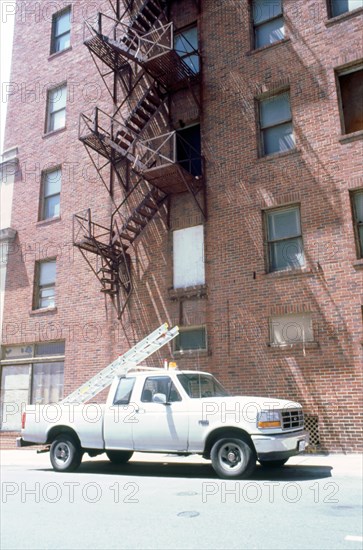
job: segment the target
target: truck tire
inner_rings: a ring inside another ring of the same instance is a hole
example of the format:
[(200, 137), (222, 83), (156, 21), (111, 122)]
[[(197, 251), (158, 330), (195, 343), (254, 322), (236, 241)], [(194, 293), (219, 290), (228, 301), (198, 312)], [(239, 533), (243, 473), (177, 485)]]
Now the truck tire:
[(265, 460), (259, 460), (261, 466), (267, 468), (277, 468), (281, 467), (287, 462), (288, 458), (284, 459), (276, 460), (269, 460), (263, 461)]
[(112, 451), (106, 451), (106, 454), (109, 459), (112, 463), (119, 464), (123, 464), (128, 462), (132, 456), (133, 455), (133, 451), (114, 451), (110, 450)]
[(211, 459), (213, 467), (218, 476), (225, 479), (238, 478), (246, 478), (253, 472), (256, 466), (256, 462), (254, 452), (249, 444), (241, 439), (232, 437), (226, 437), (216, 441), (211, 450)]
[(50, 458), (53, 469), (59, 472), (68, 472), (75, 471), (79, 466), (82, 460), (82, 451), (79, 444), (72, 435), (66, 434), (59, 434), (53, 442), (50, 449)]

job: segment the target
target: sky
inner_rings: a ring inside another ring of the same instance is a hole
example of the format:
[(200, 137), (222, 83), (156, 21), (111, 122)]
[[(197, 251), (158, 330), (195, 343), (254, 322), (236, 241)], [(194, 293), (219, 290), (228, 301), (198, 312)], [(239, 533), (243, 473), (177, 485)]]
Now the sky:
[(10, 71), (12, 47), (13, 30), (15, 6), (15, 0), (0, 0), (0, 78), (1, 82), (0, 95), (1, 117), (0, 134), (0, 152), (3, 152), (3, 143), (5, 126), (6, 110), (6, 94), (4, 93), (6, 84), (10, 79)]

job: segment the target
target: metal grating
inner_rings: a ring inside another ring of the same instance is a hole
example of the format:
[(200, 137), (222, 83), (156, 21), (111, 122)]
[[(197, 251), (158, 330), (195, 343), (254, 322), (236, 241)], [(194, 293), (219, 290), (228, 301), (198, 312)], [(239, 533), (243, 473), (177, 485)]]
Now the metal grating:
[(306, 415), (305, 418), (305, 428), (309, 433), (309, 445), (314, 446), (320, 445), (319, 427), (318, 422), (318, 417), (316, 416), (310, 416)]

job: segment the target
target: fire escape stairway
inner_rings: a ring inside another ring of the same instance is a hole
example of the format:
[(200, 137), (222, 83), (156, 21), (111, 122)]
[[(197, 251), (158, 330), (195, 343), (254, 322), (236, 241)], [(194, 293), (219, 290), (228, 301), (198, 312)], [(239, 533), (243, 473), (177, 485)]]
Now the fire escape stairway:
[[(153, 187), (151, 189), (123, 223), (119, 226), (117, 213), (119, 209), (114, 212), (111, 223), (111, 230), (106, 243), (104, 228), (92, 222), (81, 223), (81, 231), (77, 232), (79, 238), (73, 242), (81, 250), (95, 254), (101, 258), (101, 265), (97, 270), (93, 269), (102, 285), (101, 291), (112, 296), (118, 294), (120, 288), (124, 289), (128, 298), (131, 292), (131, 281), (128, 249), (141, 234), (160, 209), (168, 195), (161, 191)], [(75, 221), (83, 219), (76, 215)]]
[[(102, 32), (102, 13), (100, 17), (97, 27), (91, 26), (92, 36), (84, 42), (88, 49), (112, 69), (117, 71), (125, 65), (125, 58), (131, 61), (141, 62), (145, 60), (138, 46), (138, 36), (148, 33), (162, 16), (165, 9), (165, 3), (157, 0), (145, 0), (136, 14), (131, 19), (130, 24), (121, 26), (125, 29), (118, 37), (116, 30), (120, 30), (116, 24), (113, 37)], [(121, 61), (119, 57), (121, 54)]]

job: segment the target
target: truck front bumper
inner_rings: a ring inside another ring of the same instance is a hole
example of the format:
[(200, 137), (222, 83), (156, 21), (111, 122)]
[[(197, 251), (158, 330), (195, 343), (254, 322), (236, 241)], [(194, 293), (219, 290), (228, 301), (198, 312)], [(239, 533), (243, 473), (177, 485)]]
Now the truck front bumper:
[(308, 432), (304, 431), (290, 433), (271, 435), (252, 435), (251, 437), (255, 447), (258, 459), (267, 460), (278, 460), (288, 458), (303, 452), (308, 445), (309, 441), (309, 437)]

